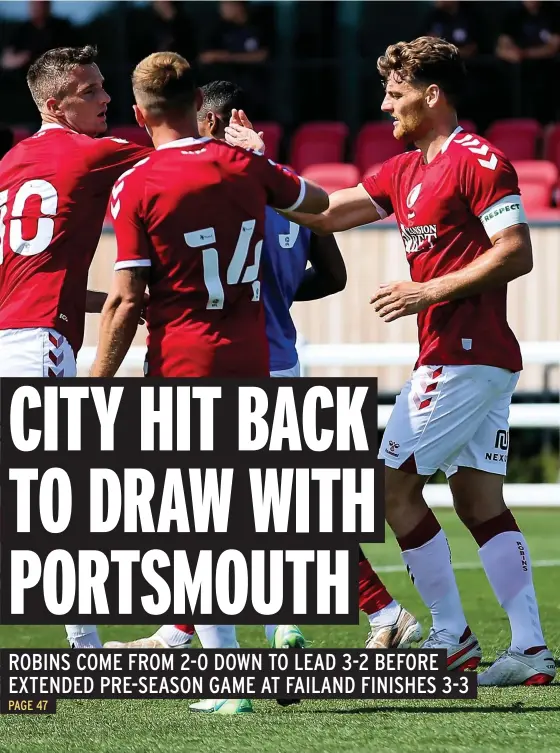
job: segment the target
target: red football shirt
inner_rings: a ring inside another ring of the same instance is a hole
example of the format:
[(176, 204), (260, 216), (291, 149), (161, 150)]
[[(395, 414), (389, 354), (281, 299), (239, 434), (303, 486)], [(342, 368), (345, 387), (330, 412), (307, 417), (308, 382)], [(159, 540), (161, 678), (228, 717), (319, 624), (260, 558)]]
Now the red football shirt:
[(116, 270), (137, 266), (150, 267), (149, 300), (146, 315), (148, 330), (148, 350), (147, 373), (151, 376), (236, 376), (240, 377), (269, 376), (269, 367), (264, 312), (261, 300), (260, 260), (264, 234), (266, 204), (283, 209), (296, 209), (304, 198), (305, 183), (297, 176), (257, 153), (230, 146), (217, 140), (186, 138), (166, 144), (121, 177), (112, 191), (111, 206), (118, 248)]
[(112, 186), (122, 171), (153, 150), (118, 139), (106, 138), (95, 139), (54, 124), (46, 126), (8, 152), (0, 163), (0, 329), (43, 327), (53, 328), (65, 335), (76, 355), (83, 340), (88, 272), (100, 237)]
[[(404, 244), (413, 282), (424, 282), (461, 269), (491, 248), (490, 237), (506, 227), (526, 221), (515, 170), (505, 156), (482, 137), (463, 132), (458, 127), (431, 163), (425, 164), (421, 151), (404, 153), (385, 162), (377, 174), (364, 180), (362, 184), (384, 217), (394, 212)], [(420, 354), (416, 365), (460, 365), (477, 364), (501, 367), (515, 372), (521, 370), (522, 363), (519, 345), (507, 322), (506, 305), (507, 286), (503, 286), (474, 296), (433, 305), (418, 314)]]

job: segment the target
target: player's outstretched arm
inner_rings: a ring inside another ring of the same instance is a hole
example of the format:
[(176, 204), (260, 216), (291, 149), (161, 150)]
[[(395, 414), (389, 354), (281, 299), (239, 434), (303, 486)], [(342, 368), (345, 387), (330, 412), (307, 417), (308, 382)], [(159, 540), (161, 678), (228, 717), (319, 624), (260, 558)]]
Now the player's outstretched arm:
[(347, 275), (345, 263), (335, 238), (332, 234), (325, 236), (319, 236), (313, 233), (310, 240), (309, 257), (311, 267), (305, 271), (304, 277), (295, 295), (294, 300), (300, 301), (316, 300), (340, 292), (346, 287)]
[(528, 224), (517, 224), (499, 231), (490, 238), (492, 245), (488, 250), (462, 269), (422, 283), (406, 281), (400, 281), (381, 285), (370, 301), (379, 315), (388, 323), (404, 316), (415, 314), (434, 304), (475, 295), (490, 289), (503, 286), (517, 278), (531, 272), (533, 264), (532, 248)]
[(312, 214), (306, 213), (304, 207), (301, 207), (302, 211), (286, 211), (282, 213), (291, 221), (309, 228), (319, 235), (326, 235), (350, 229), (374, 222), (382, 218), (363, 185), (358, 186), (333, 192), (329, 197), (329, 206), (327, 210), (319, 214)]
[(130, 268), (120, 269), (115, 272), (113, 280), (113, 285), (102, 311), (97, 352), (90, 373), (92, 377), (114, 377), (131, 345), (140, 320), (149, 271), (146, 267), (136, 266)]

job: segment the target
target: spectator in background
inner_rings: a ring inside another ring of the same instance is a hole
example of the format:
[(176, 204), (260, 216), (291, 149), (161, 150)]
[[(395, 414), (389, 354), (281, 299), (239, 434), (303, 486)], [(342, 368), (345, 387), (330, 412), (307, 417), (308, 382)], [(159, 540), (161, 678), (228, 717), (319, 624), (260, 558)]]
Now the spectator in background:
[(51, 3), (47, 0), (29, 0), (29, 20), (17, 25), (7, 45), (2, 52), (0, 64), (4, 70), (20, 70), (25, 72), (31, 63), (47, 50), (52, 48), (68, 46), (75, 43), (76, 38), (73, 26), (66, 20), (51, 15)]
[(32, 0), (28, 3), (29, 13), (29, 20), (21, 22), (15, 25), (0, 56), (0, 89), (4, 92), (9, 92), (10, 107), (4, 109), (3, 120), (13, 124), (21, 123), (39, 125), (36, 108), (29, 92), (26, 81), (26, 74), (30, 65), (48, 49), (73, 45), (77, 43), (75, 27), (67, 20), (51, 15), (51, 4), (46, 0)]
[(219, 2), (219, 18), (210, 30), (199, 59), (201, 79), (201, 83), (213, 80), (232, 80), (247, 92), (252, 102), (252, 110), (255, 120), (267, 119), (269, 115), (268, 99), (269, 93), (269, 85), (264, 64), (270, 55), (263, 31), (249, 14), (248, 3), (235, 0)]
[(185, 3), (176, 2), (172, 0), (153, 0), (147, 8), (132, 8), (130, 17), (129, 58), (135, 65), (140, 60), (154, 52), (165, 51), (175, 51), (190, 61), (194, 61), (198, 53), (195, 27), (193, 21), (184, 11)]
[(547, 6), (540, 0), (523, 0), (522, 7), (512, 12), (506, 19), (504, 25), (504, 31), (498, 39), (496, 54), (503, 60), (510, 63), (518, 63), (524, 60), (540, 60), (554, 58), (560, 50), (560, 25), (554, 7)]
[(200, 62), (204, 64), (211, 64), (216, 63), (253, 65), (265, 62), (268, 57), (268, 50), (263, 38), (262, 32), (251, 22), (248, 7), (248, 3), (240, 0), (223, 0), (219, 5), (220, 19), (212, 30), (206, 44), (206, 48), (200, 56)]
[(480, 22), (473, 12), (471, 3), (466, 4), (455, 0), (435, 0), (433, 9), (425, 19), (422, 35), (442, 38), (452, 43), (458, 48), (461, 55), (464, 59), (471, 58), (480, 52)]
[(560, 47), (560, 24), (555, 4), (544, 3), (539, 0), (523, 0), (519, 8), (510, 13), (505, 19), (503, 33), (499, 36), (496, 48), (496, 55), (509, 67), (514, 83), (513, 97), (515, 114), (527, 117), (534, 117), (545, 123), (553, 120), (558, 112), (558, 98), (549, 95), (556, 87), (560, 69), (558, 58)]
[(465, 66), (468, 72), (459, 108), (460, 118), (473, 120), (480, 131), (484, 131), (491, 121), (499, 117), (507, 103), (500, 98), (500, 92), (504, 90), (504, 85), (496, 85), (497, 76), (500, 72), (499, 66), (493, 55), (483, 55), (493, 48), (484, 30), (486, 26), (481, 19), (475, 3), (455, 0), (435, 0), (432, 10), (425, 17), (420, 35), (442, 38), (456, 46), (465, 62)]

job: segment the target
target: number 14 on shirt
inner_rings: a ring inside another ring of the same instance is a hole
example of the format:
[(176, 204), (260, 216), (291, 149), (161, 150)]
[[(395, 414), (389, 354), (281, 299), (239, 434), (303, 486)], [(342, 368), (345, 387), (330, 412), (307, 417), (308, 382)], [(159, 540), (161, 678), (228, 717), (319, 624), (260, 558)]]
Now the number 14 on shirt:
[[(234, 252), (226, 272), (226, 281), (227, 285), (252, 284), (253, 292), (253, 301), (260, 301), (260, 282), (258, 278), (263, 240), (258, 241), (255, 246), (253, 264), (245, 267), (256, 222), (253, 218), (242, 223)], [(203, 273), (205, 285), (209, 296), (206, 309), (222, 309), (224, 305), (224, 289), (220, 275), (218, 250), (214, 247), (202, 248)], [(215, 229), (210, 227), (184, 234), (184, 238), (187, 245), (192, 248), (197, 248), (216, 243)]]

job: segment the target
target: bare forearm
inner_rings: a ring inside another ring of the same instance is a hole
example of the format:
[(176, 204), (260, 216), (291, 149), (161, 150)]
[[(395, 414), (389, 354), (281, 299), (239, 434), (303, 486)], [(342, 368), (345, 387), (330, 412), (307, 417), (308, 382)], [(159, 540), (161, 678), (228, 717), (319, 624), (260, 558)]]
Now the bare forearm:
[(107, 298), (107, 293), (103, 292), (104, 291), (87, 290), (86, 297), (86, 313), (101, 313), (102, 310)]
[(326, 213), (316, 214), (311, 214), (294, 211), (287, 212), (280, 210), (277, 210), (290, 221), (302, 226), (310, 229), (318, 235), (327, 235), (331, 233), (329, 229), (329, 218)]
[(532, 265), (531, 257), (525, 253), (518, 253), (505, 245), (501, 249), (499, 242), (474, 261), (462, 269), (432, 280), (426, 283), (428, 295), (431, 303), (435, 303), (457, 299), (482, 293), (489, 289), (501, 287), (531, 271)]
[(128, 303), (123, 301), (106, 307), (102, 314), (97, 353), (91, 372), (91, 377), (113, 377), (122, 363), (131, 345), (137, 329), (140, 317), (141, 305), (134, 303)]

